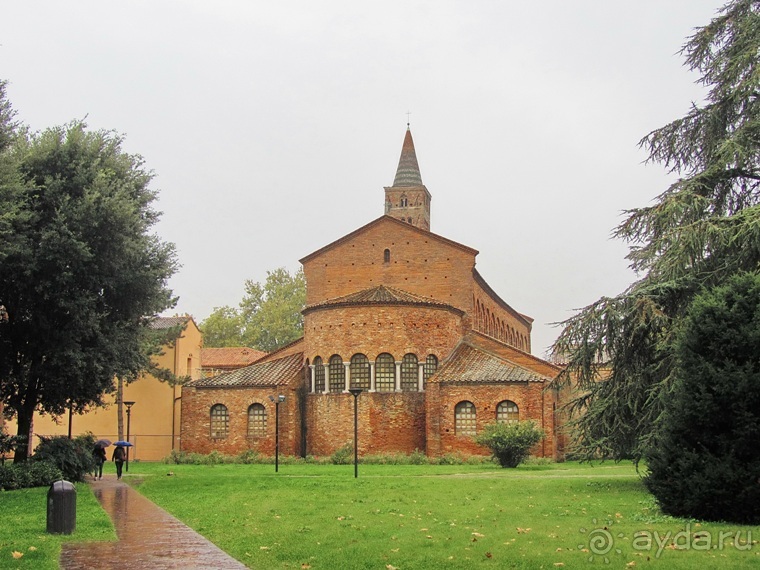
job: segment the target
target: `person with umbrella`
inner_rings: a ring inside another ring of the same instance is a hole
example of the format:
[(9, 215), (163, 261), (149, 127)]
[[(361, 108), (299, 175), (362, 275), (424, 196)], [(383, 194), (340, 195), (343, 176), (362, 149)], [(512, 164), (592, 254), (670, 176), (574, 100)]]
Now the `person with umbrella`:
[(112, 455), (112, 460), (115, 462), (117, 474), (117, 479), (121, 479), (123, 466), (125, 459), (126, 455), (124, 446), (122, 444), (125, 442), (116, 442), (116, 446)]
[(99, 479), (102, 480), (103, 466), (107, 458), (105, 448), (112, 443), (106, 439), (101, 439), (96, 442), (93, 449), (93, 455), (95, 462), (95, 480)]

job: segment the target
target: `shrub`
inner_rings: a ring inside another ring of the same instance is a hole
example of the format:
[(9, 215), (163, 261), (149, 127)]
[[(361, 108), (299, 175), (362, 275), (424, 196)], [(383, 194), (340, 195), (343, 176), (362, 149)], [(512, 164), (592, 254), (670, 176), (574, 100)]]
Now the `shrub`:
[(486, 425), (482, 432), (474, 437), (475, 442), (490, 449), (494, 458), (504, 468), (512, 468), (516, 467), (529, 456), (531, 448), (544, 438), (544, 432), (532, 421), (523, 421), (512, 423), (493, 422)]
[(48, 461), (39, 460), (37, 461), (27, 461), (15, 464), (4, 465), (0, 466), (0, 489), (7, 490), (11, 490), (34, 487), (48, 486), (54, 482), (63, 478), (63, 473), (52, 463)]
[(94, 471), (95, 463), (92, 453), (95, 441), (93, 434), (85, 434), (70, 440), (65, 436), (57, 436), (51, 437), (39, 436), (41, 441), (35, 450), (32, 461), (47, 461), (59, 468), (66, 480), (73, 482), (83, 481), (85, 475)]
[(354, 460), (354, 450), (352, 442), (347, 442), (342, 446), (335, 451), (333, 453), (330, 457), (331, 463), (338, 465), (343, 465), (352, 464)]
[(739, 274), (723, 285), (709, 290), (694, 298), (674, 343), (675, 377), (672, 390), (665, 404), (657, 440), (646, 455), (649, 472), (644, 481), (665, 513), (673, 516), (749, 524), (760, 524), (760, 358), (760, 274)]
[(256, 450), (248, 449), (239, 454), (236, 458), (236, 462), (244, 464), (257, 464), (262, 463), (262, 457), (260, 453)]

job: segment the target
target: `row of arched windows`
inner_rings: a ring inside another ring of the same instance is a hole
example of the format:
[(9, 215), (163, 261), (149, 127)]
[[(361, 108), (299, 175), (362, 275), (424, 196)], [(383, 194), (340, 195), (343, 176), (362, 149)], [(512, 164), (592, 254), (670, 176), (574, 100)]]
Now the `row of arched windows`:
[(528, 350), (528, 337), (507, 324), (478, 301), (475, 302), (476, 312), (476, 316), (475, 329), (487, 335), (523, 350)]
[[(469, 401), (461, 401), (455, 407), (455, 434), (459, 435), (472, 436), (476, 435), (476, 420), (477, 418), (476, 409), (473, 403)], [(519, 413), (518, 406), (513, 402), (509, 400), (504, 400), (497, 405), (496, 410), (496, 421), (503, 423), (514, 423), (519, 421)]]
[(318, 393), (330, 392), (338, 393), (357, 388), (365, 390), (380, 392), (409, 391), (423, 391), (427, 381), (437, 371), (438, 361), (436, 355), (428, 355), (424, 361), (420, 362), (415, 354), (409, 353), (403, 356), (402, 360), (397, 362), (390, 353), (379, 354), (373, 363), (366, 355), (358, 353), (353, 355), (347, 364), (340, 355), (335, 354), (325, 363), (320, 355), (315, 357), (311, 366), (312, 373), (311, 391)]
[[(247, 416), (247, 437), (261, 437), (266, 435), (267, 423), (267, 411), (263, 404), (257, 403), (253, 403), (248, 407)], [(230, 417), (228, 407), (222, 404), (215, 404), (210, 409), (210, 434), (211, 438), (219, 439), (226, 438), (229, 433), (229, 423)]]

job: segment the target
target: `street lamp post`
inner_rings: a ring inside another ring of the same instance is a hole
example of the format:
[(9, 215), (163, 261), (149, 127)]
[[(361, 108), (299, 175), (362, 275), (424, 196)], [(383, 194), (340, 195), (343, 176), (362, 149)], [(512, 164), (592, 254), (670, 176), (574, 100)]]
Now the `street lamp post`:
[(279, 404), (285, 401), (285, 395), (278, 395), (275, 400), (275, 397), (270, 395), (269, 400), (275, 403), (275, 471), (278, 472), (279, 468)]
[[(127, 408), (127, 432), (126, 441), (129, 442), (130, 440), (130, 435), (131, 413), (131, 407), (136, 403), (133, 401), (124, 401), (123, 403)], [(129, 447), (131, 446), (126, 446), (126, 470), (128, 473), (129, 465)]]
[(353, 388), (348, 391), (354, 396), (354, 466), (355, 478), (358, 478), (358, 396), (361, 394), (362, 390), (361, 388)]

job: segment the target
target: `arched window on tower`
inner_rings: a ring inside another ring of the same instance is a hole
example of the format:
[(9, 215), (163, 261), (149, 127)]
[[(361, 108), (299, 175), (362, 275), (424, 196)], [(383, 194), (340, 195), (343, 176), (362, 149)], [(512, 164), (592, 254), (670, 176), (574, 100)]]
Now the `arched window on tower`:
[(496, 410), (496, 421), (502, 423), (517, 423), (519, 420), (519, 413), (518, 406), (513, 402), (509, 400), (506, 400), (499, 403)]
[(455, 406), (455, 435), (472, 436), (476, 435), (476, 410), (474, 404), (468, 401), (462, 401)]
[(314, 380), (315, 392), (320, 393), (324, 392), (325, 386), (325, 371), (323, 362), (322, 357), (318, 356), (314, 358), (313, 364)]
[(408, 199), (405, 194), (401, 196), (400, 201), (400, 207), (408, 207)]
[(408, 353), (403, 357), (401, 367), (401, 387), (402, 391), (418, 391), (418, 383), (419, 375), (418, 360), (416, 354)]
[(352, 356), (350, 364), (350, 387), (366, 390), (370, 390), (370, 364), (366, 355), (359, 353)]
[(377, 392), (391, 392), (395, 391), (395, 360), (391, 354), (385, 353), (378, 355), (375, 365), (375, 388)]
[(345, 368), (341, 356), (336, 354), (331, 357), (329, 361), (329, 391), (333, 393), (339, 393), (345, 391)]
[(423, 390), (425, 387), (428, 379), (437, 371), (438, 361), (437, 357), (434, 355), (428, 355), (424, 364), (423, 369)]
[(227, 407), (222, 404), (214, 404), (210, 410), (210, 434), (211, 438), (226, 438), (229, 431), (229, 415)]
[(389, 263), (391, 254), (389, 249), (385, 249), (384, 252), (384, 263)]
[(267, 419), (267, 414), (266, 409), (261, 403), (255, 403), (248, 407), (248, 426), (247, 433), (248, 437), (262, 437), (266, 435)]

